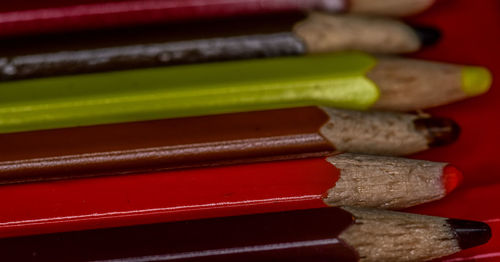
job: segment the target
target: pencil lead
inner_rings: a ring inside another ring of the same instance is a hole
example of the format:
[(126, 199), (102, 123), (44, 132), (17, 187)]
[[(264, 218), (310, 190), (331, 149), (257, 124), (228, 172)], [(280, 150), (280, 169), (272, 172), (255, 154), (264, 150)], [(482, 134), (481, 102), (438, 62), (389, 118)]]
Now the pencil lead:
[(460, 135), (461, 131), (460, 126), (456, 122), (448, 118), (432, 117), (430, 118), (419, 118), (414, 120), (414, 123), (417, 130), (427, 133), (428, 145), (431, 147), (435, 147), (447, 145), (452, 143), (456, 141)]
[(445, 189), (446, 194), (450, 193), (452, 191), (462, 182), (463, 178), (463, 176), (462, 172), (455, 167), (451, 165), (448, 165), (443, 168), (442, 182)]
[(488, 242), (491, 237), (491, 230), (488, 224), (482, 222), (465, 220), (455, 219), (448, 219), (447, 222), (450, 226), (454, 233), (459, 245), (462, 250), (484, 244)]
[(467, 66), (462, 68), (462, 89), (467, 95), (472, 96), (478, 95), (486, 92), (490, 88), (492, 81), (492, 77), (491, 72), (487, 69), (483, 67), (473, 66)]
[(429, 46), (435, 44), (440, 40), (442, 35), (440, 30), (438, 28), (426, 26), (412, 26), (412, 28), (415, 32), (420, 41), (421, 45), (424, 46)]

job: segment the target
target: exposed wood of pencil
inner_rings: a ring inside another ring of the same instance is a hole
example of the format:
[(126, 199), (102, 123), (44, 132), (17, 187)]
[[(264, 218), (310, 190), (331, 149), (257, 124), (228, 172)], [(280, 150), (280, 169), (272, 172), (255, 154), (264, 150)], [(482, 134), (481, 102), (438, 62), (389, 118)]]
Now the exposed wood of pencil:
[[(266, 57), (297, 55), (308, 53), (319, 53), (335, 51), (356, 50), (378, 53), (403, 53), (416, 51), (423, 45), (436, 42), (440, 34), (432, 28), (413, 28), (399, 21), (381, 18), (313, 13), (307, 19), (303, 14), (292, 15), (268, 16), (193, 23), (92, 32), (18, 38), (0, 41), (0, 50), (5, 50), (0, 55), (0, 79), (7, 80), (75, 74), (159, 66)], [(37, 42), (36, 48), (31, 44)]]
[(294, 27), (294, 31), (305, 43), (308, 53), (318, 53), (338, 51), (355, 50), (377, 53), (405, 53), (417, 51), (422, 45), (421, 41), (415, 30), (403, 23), (396, 20), (392, 20), (387, 18), (369, 17), (346, 15), (330, 15), (318, 13), (312, 13), (307, 19), (299, 23)]
[[(372, 108), (376, 109), (410, 111), (437, 106), (450, 103), (464, 99), (468, 97), (481, 94), (487, 91), (491, 84), (491, 74), (486, 70), (482, 68), (418, 60), (389, 57), (381, 57), (378, 61), (376, 66), (368, 73), (368, 77), (376, 83), (380, 90), (380, 97)], [(466, 81), (469, 72), (474, 75), (471, 82)]]
[[(361, 261), (365, 262), (386, 261), (425, 261), (452, 254), (470, 247), (486, 243), (491, 236), (491, 232), (487, 224), (479, 222), (451, 219), (398, 212), (349, 207), (343, 207), (347, 211), (352, 213), (355, 218), (355, 223), (342, 233), (339, 237), (355, 249), (358, 253)], [(466, 228), (470, 228), (469, 235)], [(463, 245), (469, 241), (468, 245)]]
[(42, 181), (92, 176), (157, 171), (172, 169), (300, 158), (329, 155), (335, 152), (347, 152), (389, 155), (406, 155), (453, 142), (458, 137), (459, 127), (451, 119), (425, 117), (409, 114), (381, 112), (363, 112), (326, 108), (308, 107), (199, 117), (159, 120), (153, 121), (17, 133), (0, 135), (0, 184)]
[(210, 219), (128, 227), (81, 231), (43, 235), (0, 239), (0, 250), (4, 259), (40, 261), (206, 261), (357, 261), (422, 261), (455, 253), (463, 249), (482, 244), (488, 241), (491, 235), (489, 226), (480, 222), (450, 219), (369, 209), (345, 207), (316, 209)]
[(321, 134), (329, 140), (335, 147), (338, 151), (356, 153), (382, 155), (407, 155), (425, 150), (431, 147), (449, 144), (456, 140), (460, 133), (460, 128), (453, 120), (445, 118), (430, 117), (399, 113), (389, 112), (340, 110), (326, 107), (322, 107), (322, 110), (328, 114), (329, 118), (328, 122), (321, 127)]
[(449, 191), (450, 187), (455, 188), (460, 181), (462, 176), (460, 172), (454, 168), (444, 169), (449, 164), (400, 158), (365, 155), (359, 155), (346, 153), (326, 158), (330, 163), (340, 170), (340, 176), (334, 187), (330, 189), (324, 200), (327, 205), (334, 206), (341, 206), (348, 205), (394, 209), (409, 207), (439, 199), (445, 196)]

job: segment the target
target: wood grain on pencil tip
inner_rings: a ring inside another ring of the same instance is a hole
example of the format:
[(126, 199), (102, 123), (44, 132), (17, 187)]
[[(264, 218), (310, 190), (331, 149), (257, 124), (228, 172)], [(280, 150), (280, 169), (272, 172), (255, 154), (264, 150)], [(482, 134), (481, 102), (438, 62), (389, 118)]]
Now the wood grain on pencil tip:
[(308, 18), (296, 24), (293, 31), (297, 36), (305, 42), (306, 49), (310, 53), (320, 53), (336, 51), (356, 50), (374, 53), (405, 53), (417, 51), (423, 46), (433, 44), (438, 41), (440, 37), (440, 33), (438, 29), (431, 27), (416, 26), (412, 27), (393, 19), (367, 16), (339, 15), (330, 15), (319, 13), (311, 13)]
[(324, 200), (328, 206), (340, 206), (349, 205), (395, 209), (413, 206), (442, 198), (459, 185), (462, 179), (462, 173), (450, 164), (400, 158), (364, 155), (359, 155), (346, 153), (327, 158), (327, 161), (334, 165), (340, 172), (339, 178), (335, 185), (327, 193)]
[(0, 133), (67, 127), (205, 115), (264, 110), (316, 105), (353, 109), (415, 110), (449, 103), (486, 92), (491, 84), (491, 75), (487, 69), (399, 58), (375, 58), (366, 54), (354, 52), (242, 61), (135, 70), (106, 73), (47, 78), (0, 83)]
[(127, 227), (0, 239), (0, 250), (4, 258), (37, 261), (240, 261), (314, 261), (424, 261), (452, 254), (461, 250), (486, 243), (491, 236), (491, 230), (488, 225), (482, 222), (444, 218), (362, 208), (345, 207), (316, 209), (178, 222)]
[(69, 3), (64, 1), (44, 1), (42, 5), (37, 1), (9, 1), (0, 7), (0, 36), (24, 35), (57, 32), (147, 24), (226, 17), (262, 14), (271, 14), (309, 10), (318, 10), (330, 12), (342, 12), (349, 11), (370, 14), (377, 14), (401, 16), (413, 14), (421, 11), (430, 6), (435, 0), (409, 0), (401, 1), (393, 0), (389, 1), (345, 0), (241, 0), (233, 1), (211, 0), (202, 1), (184, 0), (132, 0), (112, 1), (80, 0)]
[[(425, 216), (396, 212), (380, 212), (379, 210), (360, 208), (345, 207), (344, 210), (352, 213), (356, 219), (353, 226), (342, 232), (340, 238), (356, 248), (361, 261), (425, 261), (455, 253), (462, 250), (487, 243), (491, 237), (491, 228), (484, 222)], [(406, 248), (404, 243), (412, 243)], [(376, 246), (370, 243), (377, 243)]]
[(452, 119), (419, 116), (410, 114), (382, 112), (361, 112), (329, 108), (307, 107), (199, 117), (184, 118), (50, 130), (7, 134), (0, 135), (0, 184), (41, 181), (91, 176), (146, 172), (192, 167), (223, 165), (250, 162), (291, 159), (319, 156), (326, 156), (336, 152), (346, 152), (388, 155), (406, 155), (422, 151), (431, 147), (449, 144), (457, 139), (460, 129)]
[(374, 81), (380, 88), (381, 95), (373, 107), (378, 109), (393, 110), (415, 110), (421, 107), (431, 107), (461, 100), (467, 97), (475, 96), (487, 92), (491, 86), (492, 82), (492, 75), (486, 68), (473, 66), (466, 66), (442, 63), (438, 63), (420, 60), (408, 60), (392, 57), (386, 57), (378, 60), (377, 65), (368, 73), (368, 77)]
[[(71, 74), (76, 74), (160, 66), (230, 60), (330, 52), (334, 51), (357, 50), (378, 53), (404, 53), (416, 51), (424, 45), (432, 44), (439, 39), (439, 31), (430, 27), (411, 27), (401, 22), (385, 18), (381, 18), (313, 13), (306, 18), (303, 14), (228, 19), (220, 21), (202, 22), (85, 32), (77, 32), (58, 35), (47, 35), (1, 40), (0, 49), (5, 51), (0, 54), (0, 80), (11, 80)], [(37, 42), (36, 48), (31, 44)]]

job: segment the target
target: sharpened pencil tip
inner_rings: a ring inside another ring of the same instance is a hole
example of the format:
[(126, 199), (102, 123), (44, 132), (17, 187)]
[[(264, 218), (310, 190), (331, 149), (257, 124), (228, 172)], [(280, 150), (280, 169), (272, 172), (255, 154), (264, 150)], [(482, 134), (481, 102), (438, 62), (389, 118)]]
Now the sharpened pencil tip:
[(491, 72), (487, 69), (483, 67), (471, 66), (465, 66), (462, 70), (462, 89), (467, 95), (472, 96), (478, 95), (486, 92), (490, 87), (492, 83), (492, 77)]
[(442, 35), (440, 30), (436, 28), (432, 27), (424, 26), (412, 26), (412, 27), (416, 34), (419, 39), (422, 46), (429, 46), (435, 44), (440, 40)]
[(447, 223), (449, 224), (451, 228), (454, 233), (459, 245), (462, 250), (484, 244), (488, 242), (491, 237), (491, 230), (488, 224), (482, 222), (465, 220), (455, 219), (447, 219)]
[(428, 118), (419, 118), (414, 120), (414, 124), (416, 129), (424, 133), (425, 131), (428, 142), (429, 147), (435, 147), (447, 145), (452, 143), (456, 141), (460, 135), (461, 131), (460, 126), (456, 122), (451, 119), (447, 118), (433, 117)]
[(442, 182), (445, 189), (446, 194), (450, 193), (452, 191), (459, 185), (460, 185), (463, 179), (463, 175), (462, 172), (455, 167), (451, 165), (446, 165), (443, 169)]

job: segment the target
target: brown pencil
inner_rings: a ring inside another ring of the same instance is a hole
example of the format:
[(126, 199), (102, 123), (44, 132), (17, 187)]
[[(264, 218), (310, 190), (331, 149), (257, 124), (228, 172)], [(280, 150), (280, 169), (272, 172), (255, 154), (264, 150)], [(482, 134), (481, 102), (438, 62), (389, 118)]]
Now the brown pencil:
[(220, 115), (94, 126), (7, 134), (0, 134), (0, 183), (13, 183), (116, 174), (157, 171), (182, 168), (302, 158), (316, 156), (325, 156), (338, 152), (349, 152), (388, 155), (406, 155), (425, 150), (431, 147), (449, 144), (457, 139), (460, 129), (451, 119), (420, 116), (409, 114), (382, 112), (364, 112), (314, 107), (297, 108)]
[(487, 243), (491, 236), (491, 230), (486, 223), (370, 209), (344, 207), (305, 210), (168, 223), (52, 234), (0, 239), (0, 251), (4, 259), (21, 261), (132, 261), (136, 262), (149, 261), (269, 261), (276, 262), (305, 261), (314, 262), (337, 261), (424, 261), (452, 254), (464, 249)]

